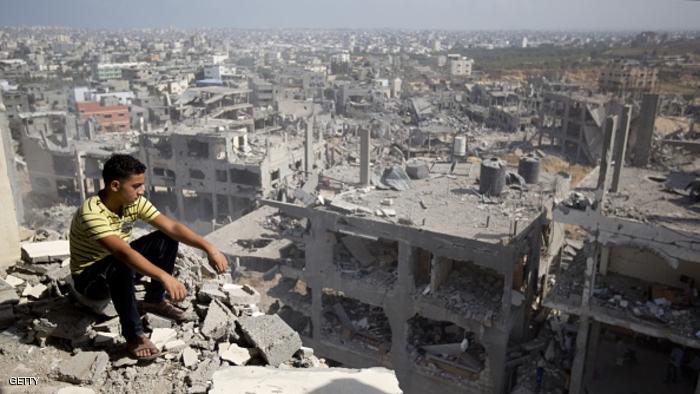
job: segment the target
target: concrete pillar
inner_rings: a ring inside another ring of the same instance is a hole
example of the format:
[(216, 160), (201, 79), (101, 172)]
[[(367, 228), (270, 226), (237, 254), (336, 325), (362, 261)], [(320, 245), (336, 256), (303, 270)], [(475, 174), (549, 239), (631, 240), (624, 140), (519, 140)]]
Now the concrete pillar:
[(610, 251), (610, 247), (603, 247), (605, 246), (601, 247), (601, 254), (599, 271), (601, 275), (607, 275), (608, 265), (609, 267)]
[(633, 166), (642, 167), (648, 164), (650, 156), (651, 145), (653, 137), (656, 114), (658, 106), (659, 96), (655, 94), (648, 94), (643, 97), (639, 120), (639, 124), (637, 130), (635, 149), (634, 153)]
[(370, 130), (366, 128), (362, 128), (359, 130), (360, 134), (360, 181), (361, 185), (366, 186), (370, 185)]
[(453, 262), (452, 260), (439, 257), (435, 256), (437, 257), (433, 257), (431, 264), (430, 286), (431, 292), (436, 292), (439, 288), (439, 286), (447, 280), (452, 270), (453, 266)]
[(580, 316), (579, 325), (576, 340), (575, 352), (576, 351), (571, 371), (571, 377), (569, 391), (570, 394), (577, 394), (584, 393), (583, 386), (583, 379), (584, 369), (587, 351), (587, 344), (590, 327), (590, 320), (588, 316)]
[(618, 192), (620, 180), (625, 161), (627, 143), (631, 121), (632, 113), (632, 109), (631, 105), (625, 105), (621, 110), (621, 119), (616, 132), (613, 150), (614, 169), (611, 187), (611, 192)]
[(19, 229), (16, 205), (13, 189), (15, 189), (14, 162), (14, 156), (12, 149), (10, 133), (7, 124), (4, 106), (0, 95), (0, 204), (3, 208), (0, 212), (0, 233), (2, 233), (2, 237), (0, 237), (0, 268), (12, 265), (20, 258), (20, 244)]
[(607, 183), (612, 157), (612, 146), (615, 139), (615, 133), (617, 126), (617, 116), (609, 116), (606, 120), (604, 132), (603, 151), (602, 149), (601, 159), (599, 167), (599, 175), (596, 193), (596, 205), (599, 210), (603, 200), (607, 191)]
[(601, 328), (601, 323), (592, 320), (591, 324), (588, 342), (587, 355), (584, 370), (584, 386), (593, 380), (595, 371), (595, 362), (597, 358), (597, 352), (599, 347)]
[(86, 198), (86, 180), (84, 174), (84, 162), (82, 156), (83, 152), (76, 150), (75, 153), (76, 177), (77, 178), (80, 195), (81, 201), (84, 201)]
[(305, 175), (308, 176), (308, 174), (312, 172), (313, 168), (313, 127), (311, 121), (307, 119), (307, 125), (305, 133), (305, 159), (304, 161)]
[(184, 207), (184, 200), (183, 191), (180, 187), (175, 187), (174, 189), (176, 196), (177, 208), (177, 212), (178, 220), (183, 221), (184, 221), (185, 216)]

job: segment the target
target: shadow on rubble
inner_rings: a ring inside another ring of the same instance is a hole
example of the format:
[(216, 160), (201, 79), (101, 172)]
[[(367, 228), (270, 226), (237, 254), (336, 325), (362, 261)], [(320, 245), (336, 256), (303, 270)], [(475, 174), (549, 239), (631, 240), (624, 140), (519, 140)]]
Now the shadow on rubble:
[(315, 390), (309, 392), (309, 394), (390, 394), (390, 393), (351, 379), (337, 379), (332, 382)]

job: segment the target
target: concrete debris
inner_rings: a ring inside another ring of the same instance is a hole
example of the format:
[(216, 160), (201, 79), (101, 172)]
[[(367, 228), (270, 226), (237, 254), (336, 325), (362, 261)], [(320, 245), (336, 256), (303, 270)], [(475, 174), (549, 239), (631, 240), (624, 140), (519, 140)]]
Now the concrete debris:
[(407, 163), (406, 168), (406, 172), (408, 176), (412, 179), (422, 179), (430, 177), (430, 172), (427, 164), (423, 161), (415, 161), (413, 162)]
[(62, 260), (65, 258), (70, 256), (69, 242), (64, 240), (60, 240), (56, 241), (39, 242), (27, 243), (22, 243), (22, 254), (25, 261), (32, 263), (51, 262), (57, 260)]
[(64, 387), (56, 391), (56, 394), (95, 394), (95, 391), (89, 388), (84, 387), (72, 386), (70, 387)]
[(177, 331), (171, 328), (157, 328), (152, 331), (150, 338), (153, 343), (160, 349), (162, 350), (166, 343), (167, 343), (177, 338)]
[(222, 289), (224, 293), (228, 294), (227, 300), (230, 306), (239, 305), (258, 304), (260, 301), (260, 294), (253, 288), (247, 285), (238, 285), (229, 283), (224, 285)]
[(163, 349), (169, 352), (178, 352), (186, 348), (188, 344), (184, 341), (180, 339), (175, 340), (164, 343)]
[(30, 297), (34, 299), (38, 299), (44, 296), (49, 288), (45, 285), (40, 283), (34, 286), (30, 285), (27, 285), (22, 293), (22, 297)]
[(138, 364), (138, 360), (135, 359), (131, 357), (122, 357), (112, 363), (113, 368), (121, 368), (131, 366)]
[(301, 340), (298, 333), (293, 330), (277, 315), (266, 315), (255, 317), (245, 317), (238, 320), (238, 325), (246, 340), (258, 349), (263, 357), (269, 365), (276, 367), (288, 360), (297, 352), (302, 345)]
[(210, 303), (208, 311), (200, 329), (202, 334), (207, 338), (218, 341), (225, 337), (229, 332), (229, 328), (234, 324), (237, 319), (235, 315), (221, 302), (215, 299)]
[[(5, 279), (4, 279), (6, 283), (10, 285), (11, 287), (15, 288), (21, 285), (26, 282), (22, 279), (12, 275), (7, 275)], [(2, 285), (0, 283), (0, 290)]]
[(15, 304), (19, 302), (19, 297), (14, 287), (9, 283), (4, 280), (0, 279), (0, 305), (9, 304)]
[(237, 391), (254, 394), (260, 394), (276, 392), (283, 388), (285, 393), (294, 394), (310, 393), (327, 394), (343, 393), (364, 394), (397, 394), (402, 393), (395, 375), (392, 371), (382, 368), (374, 368), (359, 370), (334, 368), (286, 369), (277, 369), (247, 366), (224, 368), (213, 375), (211, 394), (229, 393), (232, 387), (236, 387)]
[(239, 347), (238, 345), (226, 343), (219, 343), (218, 353), (221, 360), (230, 362), (234, 365), (241, 366), (245, 365), (251, 358), (250, 351), (246, 348)]
[(188, 368), (190, 368), (195, 365), (196, 365), (199, 360), (198, 359), (198, 352), (190, 347), (191, 346), (188, 346), (183, 350), (182, 355), (182, 361), (184, 366)]
[(57, 371), (58, 379), (66, 382), (78, 384), (93, 384), (102, 379), (109, 361), (109, 355), (105, 352), (101, 352), (83, 351), (74, 356), (69, 360), (59, 366)]
[(144, 321), (151, 329), (166, 328), (172, 328), (173, 324), (173, 320), (169, 319), (150, 313), (146, 313), (144, 317)]

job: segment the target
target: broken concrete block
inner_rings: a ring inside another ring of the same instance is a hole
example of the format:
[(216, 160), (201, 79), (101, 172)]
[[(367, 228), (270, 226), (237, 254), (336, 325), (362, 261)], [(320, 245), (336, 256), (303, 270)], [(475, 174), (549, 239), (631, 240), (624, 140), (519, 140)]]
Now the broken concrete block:
[(167, 342), (164, 346), (164, 350), (172, 352), (177, 352), (186, 348), (187, 344), (182, 340), (178, 339), (171, 341)]
[(40, 283), (34, 286), (30, 285), (26, 286), (22, 294), (23, 297), (27, 297), (35, 299), (38, 299), (45, 295), (48, 289), (46, 285)]
[(150, 313), (146, 313), (144, 317), (145, 322), (151, 329), (162, 328), (172, 328), (173, 322), (172, 320)]
[(150, 338), (153, 343), (162, 351), (164, 345), (168, 342), (175, 340), (177, 336), (177, 332), (171, 328), (158, 328), (153, 330)]
[(422, 161), (414, 161), (406, 165), (406, 172), (411, 179), (421, 179), (428, 178), (430, 174), (428, 164)]
[(70, 256), (69, 240), (59, 240), (58, 241), (36, 242), (26, 242), (21, 244), (22, 254), (23, 260), (33, 263), (42, 262), (50, 262), (54, 260), (61, 260)]
[(0, 279), (0, 305), (5, 304), (17, 304), (19, 301), (19, 297), (13, 286), (4, 280)]
[(225, 336), (228, 332), (228, 327), (233, 324), (237, 319), (233, 313), (220, 301), (215, 299), (211, 303), (207, 312), (207, 314), (201, 327), (201, 333), (207, 338), (217, 340), (217, 341)]
[(24, 280), (18, 277), (11, 275), (6, 275), (8, 276), (4, 279), (6, 283), (10, 285), (11, 287), (15, 288), (25, 282)]
[(83, 351), (74, 356), (69, 360), (61, 364), (58, 369), (58, 376), (59, 380), (77, 384), (90, 384), (99, 380), (104, 373), (109, 362), (109, 355), (105, 352), (99, 352)]
[(135, 359), (130, 357), (123, 357), (118, 360), (112, 363), (113, 368), (119, 368), (123, 367), (136, 365), (139, 361)]
[(197, 294), (197, 298), (199, 302), (205, 303), (209, 303), (213, 300), (216, 299), (221, 301), (225, 301), (227, 299), (227, 295), (219, 289), (219, 283), (215, 281), (210, 281), (204, 283)]
[(302, 344), (298, 333), (290, 327), (277, 315), (265, 315), (254, 317), (246, 317), (238, 320), (238, 324), (245, 338), (254, 346), (258, 349), (265, 360), (271, 365), (276, 367), (288, 360), (298, 351)]
[(195, 365), (198, 361), (198, 354), (195, 350), (188, 346), (184, 349), (182, 353), (182, 357), (183, 365), (188, 368), (189, 368)]
[(247, 348), (242, 348), (235, 344), (230, 344), (226, 343), (219, 347), (219, 356), (222, 360), (230, 362), (238, 366), (242, 366), (246, 364), (251, 358), (251, 354)]
[(93, 343), (97, 346), (108, 346), (112, 345), (116, 343), (119, 337), (118, 333), (105, 332), (101, 332), (96, 335), (93, 339)]
[(256, 304), (260, 302), (260, 294), (253, 288), (247, 285), (225, 284), (223, 287), (223, 291), (228, 294), (228, 301), (230, 305), (239, 305)]

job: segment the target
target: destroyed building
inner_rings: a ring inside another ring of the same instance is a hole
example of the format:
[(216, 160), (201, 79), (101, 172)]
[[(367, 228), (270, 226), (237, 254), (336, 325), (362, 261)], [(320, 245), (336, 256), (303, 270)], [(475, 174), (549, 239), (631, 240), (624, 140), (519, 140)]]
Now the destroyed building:
[(323, 140), (312, 135), (307, 157), (306, 139), (284, 133), (249, 133), (238, 130), (238, 122), (225, 120), (210, 120), (205, 123), (180, 126), (173, 130), (141, 134), (139, 156), (148, 168), (147, 181), (149, 189), (149, 196), (163, 211), (176, 217), (194, 228), (207, 233), (222, 225), (238, 218), (254, 208), (258, 198), (279, 198), (296, 184), (295, 176), (307, 167), (311, 170), (322, 167), (325, 159), (322, 153), (325, 149)]
[[(510, 371), (507, 358), (509, 343), (522, 339), (528, 330), (530, 306), (537, 295), (539, 281), (564, 237), (550, 224), (548, 206), (558, 184), (556, 176), (544, 173), (520, 187), (513, 186), (487, 192), (475, 182), (490, 183), (486, 170), (479, 175), (481, 164), (461, 163), (450, 173), (450, 164), (438, 164), (430, 170), (423, 162), (409, 162), (406, 170), (412, 179), (399, 167), (387, 168), (383, 176), (365, 170), (365, 175), (350, 167), (337, 167), (324, 171), (318, 178), (318, 191), (305, 186), (306, 192), (297, 194), (296, 204), (265, 200), (267, 207), (211, 234), (209, 239), (222, 245), (222, 251), (241, 260), (241, 265), (276, 266), (282, 276), (278, 286), (269, 291), (282, 305), (281, 315), (302, 335), (303, 342), (327, 357), (348, 366), (363, 367), (381, 365), (394, 369), (405, 392), (500, 392), (507, 389)], [(281, 239), (264, 235), (271, 223), (285, 223)], [(500, 168), (506, 177), (505, 165), (497, 159), (486, 160), (486, 167)], [(362, 187), (362, 180), (369, 183), (370, 176), (375, 187)], [(238, 236), (235, 229), (243, 227), (250, 230)], [(309, 197), (307, 193), (318, 193), (318, 198)], [(295, 226), (289, 220), (300, 221)]]

